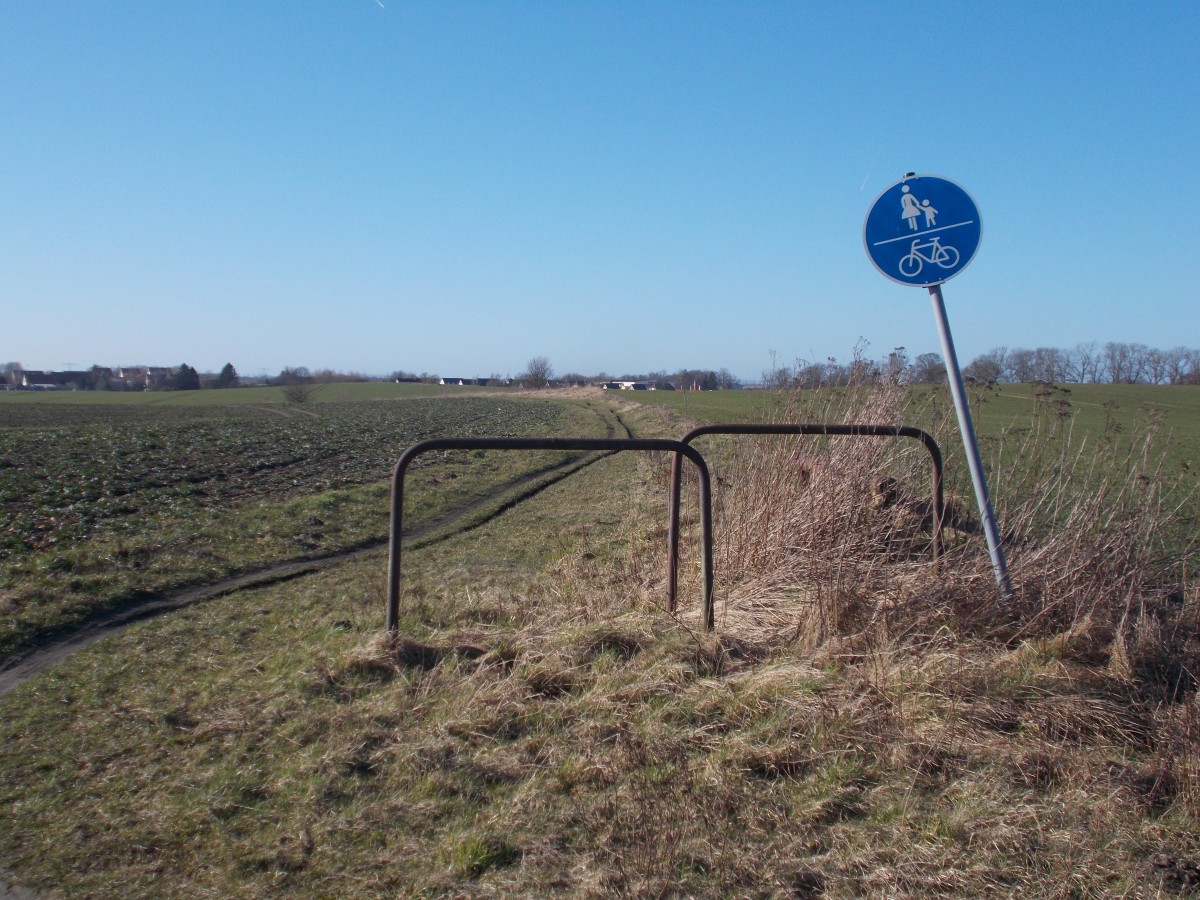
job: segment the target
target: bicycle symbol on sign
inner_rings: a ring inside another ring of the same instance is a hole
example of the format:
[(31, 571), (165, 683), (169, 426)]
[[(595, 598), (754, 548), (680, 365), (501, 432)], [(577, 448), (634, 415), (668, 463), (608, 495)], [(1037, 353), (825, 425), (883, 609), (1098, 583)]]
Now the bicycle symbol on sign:
[[(901, 258), (898, 268), (903, 276), (910, 278), (917, 276), (922, 270), (924, 263), (936, 264), (946, 269), (951, 269), (958, 265), (960, 258), (959, 251), (954, 247), (941, 245), (939, 237), (935, 236), (931, 241), (922, 244), (918, 238), (912, 242), (910, 253)], [(928, 254), (921, 251), (929, 250)]]

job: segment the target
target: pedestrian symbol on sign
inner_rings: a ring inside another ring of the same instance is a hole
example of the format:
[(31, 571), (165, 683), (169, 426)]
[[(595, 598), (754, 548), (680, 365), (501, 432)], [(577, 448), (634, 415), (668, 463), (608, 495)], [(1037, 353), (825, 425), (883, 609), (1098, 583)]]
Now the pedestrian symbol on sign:
[(957, 184), (932, 176), (909, 176), (882, 193), (870, 209), (864, 228), (864, 239), (869, 256), (881, 273), (898, 283), (926, 287), (946, 281), (969, 263), (977, 248), (981, 235), (978, 212), (972, 199)]
[(865, 247), (873, 265), (890, 280), (906, 285), (926, 287), (932, 299), (948, 377), (999, 592), (1007, 600), (1012, 597), (1012, 587), (1007, 571), (999, 530), (990, 502), (978, 446), (944, 306), (940, 285), (960, 271), (971, 261), (981, 240), (980, 216), (973, 199), (958, 185), (940, 177), (909, 174), (879, 195), (867, 213), (863, 233)]
[(901, 188), (901, 204), (902, 210), (901, 217), (908, 222), (910, 230), (915, 231), (919, 229), (918, 220), (923, 213), (926, 228), (933, 227), (936, 223), (937, 209), (933, 207), (929, 198), (920, 202), (912, 192), (910, 185), (904, 184)]

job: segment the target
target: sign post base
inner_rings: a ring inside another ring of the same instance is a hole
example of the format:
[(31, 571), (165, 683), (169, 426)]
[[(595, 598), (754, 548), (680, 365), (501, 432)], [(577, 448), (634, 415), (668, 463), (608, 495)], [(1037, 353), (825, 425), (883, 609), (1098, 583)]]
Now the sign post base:
[(996, 580), (1000, 593), (1006, 601), (1013, 593), (998, 529), (989, 496), (972, 419), (946, 313), (940, 285), (928, 287), (940, 338), (951, 392), (956, 411), (964, 446)]

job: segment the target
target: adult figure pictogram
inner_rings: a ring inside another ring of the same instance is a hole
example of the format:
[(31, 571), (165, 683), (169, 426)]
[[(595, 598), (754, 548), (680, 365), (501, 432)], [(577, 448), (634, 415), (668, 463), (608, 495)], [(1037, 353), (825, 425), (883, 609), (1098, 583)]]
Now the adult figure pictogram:
[(921, 214), (921, 207), (919, 202), (915, 196), (911, 193), (911, 188), (907, 185), (903, 185), (900, 199), (902, 208), (902, 218), (908, 221), (910, 230), (918, 230), (918, 219)]

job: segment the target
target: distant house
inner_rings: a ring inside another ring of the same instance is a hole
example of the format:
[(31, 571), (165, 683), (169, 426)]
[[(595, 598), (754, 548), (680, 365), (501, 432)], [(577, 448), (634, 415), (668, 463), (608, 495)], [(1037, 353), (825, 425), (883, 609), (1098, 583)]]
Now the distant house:
[(146, 386), (146, 367), (118, 367), (113, 370), (113, 381), (126, 390), (144, 390)]
[(674, 386), (669, 383), (663, 382), (633, 381), (611, 381), (602, 385), (602, 389), (609, 390), (631, 390), (635, 391), (658, 390), (674, 390)]
[(74, 390), (85, 384), (88, 373), (80, 371), (71, 371), (53, 372), (33, 370), (22, 370), (19, 385), (24, 388), (35, 390)]
[(172, 385), (178, 370), (173, 367), (153, 367), (146, 367), (147, 375), (145, 389), (150, 390), (161, 389)]
[(490, 378), (459, 378), (447, 377), (439, 379), (439, 384), (445, 385), (468, 386), (485, 386), (489, 384)]
[(113, 368), (110, 384), (116, 390), (153, 390), (167, 388), (173, 385), (177, 369), (173, 367), (135, 366)]

